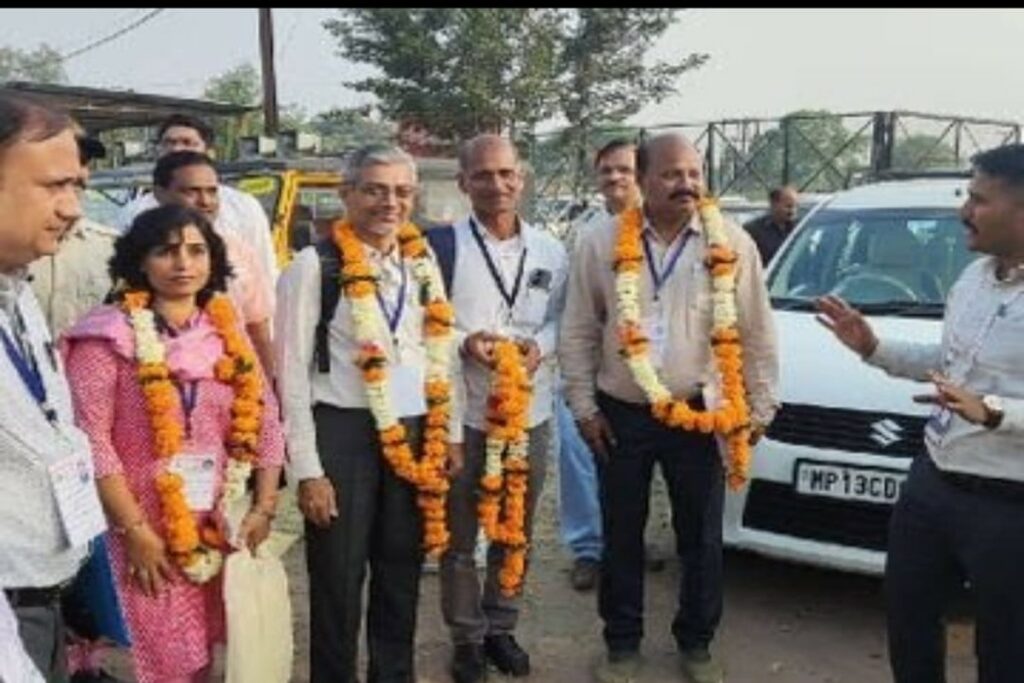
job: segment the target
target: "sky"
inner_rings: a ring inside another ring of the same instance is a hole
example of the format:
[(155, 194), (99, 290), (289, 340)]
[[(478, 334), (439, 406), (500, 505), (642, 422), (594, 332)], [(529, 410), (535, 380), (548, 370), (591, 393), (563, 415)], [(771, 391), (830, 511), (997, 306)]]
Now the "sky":
[[(1024, 10), (889, 9), (689, 9), (652, 50), (653, 58), (670, 59), (692, 52), (710, 53), (707, 65), (680, 78), (678, 96), (647, 106), (630, 121), (642, 125), (758, 116), (775, 117), (803, 107), (841, 112), (899, 109), (1024, 121), (1024, 92), (1019, 71), (1024, 62)], [(170, 8), (136, 29), (68, 61), (65, 67), (73, 84), (181, 96), (199, 97), (208, 78), (247, 61), (259, 67), (257, 9)], [(273, 9), (279, 104), (298, 104), (311, 114), (335, 106), (356, 106), (373, 100), (342, 85), (373, 72), (365, 65), (348, 63), (336, 55), (336, 40), (321, 26), (337, 9)], [(0, 45), (31, 49), (44, 41), (64, 55), (106, 36), (142, 17), (149, 9), (0, 9)]]

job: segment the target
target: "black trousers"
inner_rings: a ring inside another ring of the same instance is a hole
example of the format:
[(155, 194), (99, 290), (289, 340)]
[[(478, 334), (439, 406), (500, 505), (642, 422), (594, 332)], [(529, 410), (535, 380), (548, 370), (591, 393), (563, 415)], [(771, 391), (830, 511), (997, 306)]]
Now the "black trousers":
[[(369, 565), (370, 575), (367, 636), (370, 683), (415, 683), (413, 655), (419, 585), (423, 557), (421, 548), (422, 526), (413, 486), (399, 479), (384, 462), (373, 418), (368, 410), (343, 409), (321, 404), (314, 408), (318, 448), (324, 472), (335, 488), (339, 514), (328, 529), (306, 524), (306, 549), (309, 574), (311, 683), (355, 683), (364, 578)], [(404, 421), (414, 448), (418, 448), (422, 426), (418, 421)]]
[(617, 440), (608, 463), (598, 465), (604, 544), (598, 600), (600, 614), (605, 623), (604, 636), (608, 649), (613, 652), (637, 651), (643, 634), (644, 579), (644, 531), (648, 516), (651, 480), (655, 463), (659, 464), (668, 490), (678, 554), (683, 566), (677, 611), (671, 629), (681, 651), (710, 644), (722, 614), (722, 512), (724, 488), (723, 467), (714, 437), (664, 426), (651, 415), (648, 406), (626, 403), (599, 393), (598, 405), (609, 422)]
[(976, 647), (979, 683), (1020, 683), (1024, 678), (1024, 518), (1024, 498), (966, 489), (945, 479), (927, 454), (915, 459), (891, 518), (885, 580), (890, 661), (896, 683), (945, 683), (945, 635), (944, 612), (952, 596), (968, 581), (976, 619)]

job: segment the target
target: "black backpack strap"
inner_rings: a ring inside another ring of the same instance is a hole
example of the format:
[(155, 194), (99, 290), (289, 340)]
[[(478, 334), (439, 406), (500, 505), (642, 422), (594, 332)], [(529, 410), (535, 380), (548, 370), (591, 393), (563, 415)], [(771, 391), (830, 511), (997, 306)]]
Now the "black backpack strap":
[(316, 360), (318, 372), (326, 374), (330, 372), (330, 357), (328, 345), (328, 327), (335, 313), (341, 294), (340, 272), (341, 268), (341, 254), (333, 239), (324, 239), (316, 242), (315, 247), (320, 259), (321, 271), (321, 299), (320, 314), (315, 332), (315, 339), (314, 356)]
[(441, 271), (446, 292), (449, 298), (451, 297), (456, 255), (456, 239), (453, 225), (446, 225), (442, 224), (428, 228), (424, 233), (430, 246), (434, 253)]

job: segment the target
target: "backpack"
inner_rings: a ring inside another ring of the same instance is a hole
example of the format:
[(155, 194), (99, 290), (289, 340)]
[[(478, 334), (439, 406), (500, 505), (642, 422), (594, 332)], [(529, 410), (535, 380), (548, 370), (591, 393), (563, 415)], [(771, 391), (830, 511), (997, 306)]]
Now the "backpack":
[[(329, 238), (316, 242), (315, 247), (320, 259), (321, 271), (321, 300), (320, 313), (315, 332), (314, 356), (316, 360), (318, 372), (326, 374), (330, 372), (330, 358), (328, 346), (328, 328), (337, 307), (341, 294), (340, 270), (341, 254), (334, 240)], [(454, 267), (456, 252), (455, 234), (452, 225), (436, 225), (424, 231), (424, 235), (435, 255), (441, 272), (446, 292), (450, 296), (454, 274)]]

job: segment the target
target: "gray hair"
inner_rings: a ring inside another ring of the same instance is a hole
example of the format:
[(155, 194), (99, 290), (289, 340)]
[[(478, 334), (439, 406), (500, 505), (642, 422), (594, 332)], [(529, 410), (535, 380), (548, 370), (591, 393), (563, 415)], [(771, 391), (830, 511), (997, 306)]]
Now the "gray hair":
[(342, 170), (343, 176), (343, 184), (351, 186), (357, 184), (361, 177), (362, 171), (366, 168), (373, 165), (389, 165), (406, 164), (411, 170), (415, 181), (417, 177), (417, 168), (415, 160), (406, 152), (398, 147), (379, 144), (371, 144), (358, 149), (345, 160)]

